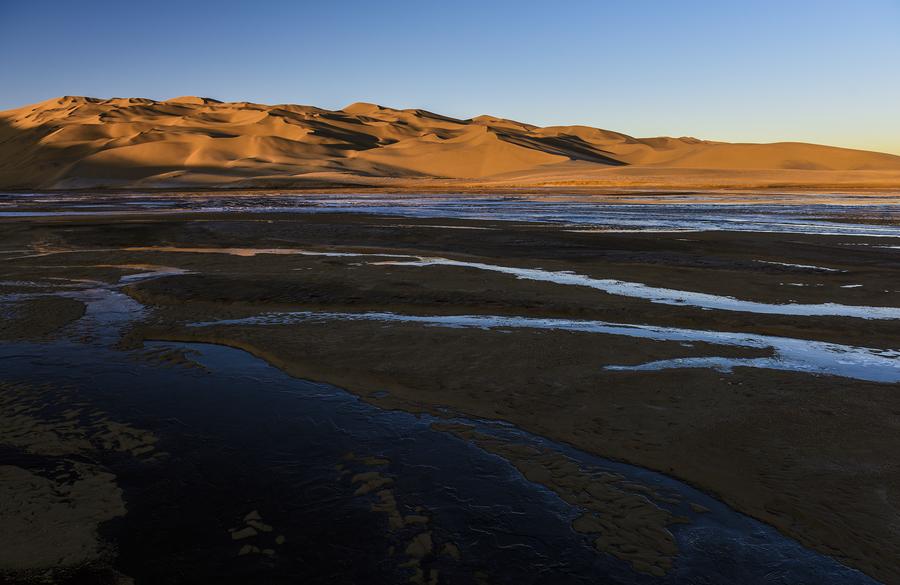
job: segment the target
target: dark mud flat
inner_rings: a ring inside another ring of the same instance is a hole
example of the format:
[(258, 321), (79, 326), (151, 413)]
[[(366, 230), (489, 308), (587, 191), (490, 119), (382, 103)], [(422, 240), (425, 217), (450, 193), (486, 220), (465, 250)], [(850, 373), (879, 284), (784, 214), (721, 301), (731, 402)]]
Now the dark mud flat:
[(13, 535), (0, 550), (0, 570), (14, 582), (277, 582), (566, 583), (739, 583), (900, 582), (899, 484), (900, 269), (895, 208), (886, 203), (843, 213), (832, 197), (823, 205), (690, 209), (693, 204), (602, 207), (610, 202), (475, 198), (467, 218), (462, 198), (270, 198), (240, 195), (89, 197), (58, 195), (4, 200), (10, 216), (0, 219), (0, 337), (5, 358), (0, 361), (0, 516)]
[[(215, 346), (150, 343), (146, 350), (181, 350), (204, 369), (136, 362), (133, 355), (95, 346), (61, 343), (54, 345), (1, 345), (0, 352), (6, 382), (74, 385), (80, 399), (158, 437), (154, 458), (141, 460), (108, 453), (100, 459), (115, 474), (129, 513), (102, 526), (100, 536), (116, 545), (117, 557), (112, 566), (120, 573), (146, 583), (244, 583), (249, 582), (396, 583), (420, 576), (424, 582), (473, 583), (586, 583), (601, 580), (610, 583), (872, 583), (868, 577), (807, 549), (691, 488), (657, 474), (597, 458), (496, 423), (455, 419), (449, 423), (472, 428), (506, 445), (536, 446), (567, 456), (586, 472), (615, 474), (662, 497), (656, 504), (684, 518), (671, 528), (680, 549), (667, 575), (661, 578), (635, 571), (630, 563), (593, 549), (590, 538), (570, 527), (582, 510), (563, 501), (555, 492), (525, 478), (513, 464), (473, 442), (433, 427), (437, 419), (377, 409), (334, 387), (293, 379), (244, 352)], [(103, 574), (84, 571), (72, 583)], [(395, 502), (396, 510), (381, 506), (385, 499)], [(396, 513), (405, 519), (398, 524), (390, 520)]]

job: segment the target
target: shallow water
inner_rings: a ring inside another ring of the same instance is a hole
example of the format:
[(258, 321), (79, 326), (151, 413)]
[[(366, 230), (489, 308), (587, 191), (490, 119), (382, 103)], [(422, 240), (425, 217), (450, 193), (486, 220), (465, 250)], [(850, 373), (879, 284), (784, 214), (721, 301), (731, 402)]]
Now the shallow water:
[(539, 197), (453, 196), (396, 197), (374, 196), (320, 196), (303, 199), (294, 210), (383, 214), (406, 217), (453, 218), (474, 220), (536, 222), (576, 226), (586, 226), (614, 231), (737, 231), (856, 236), (900, 237), (900, 225), (872, 225), (835, 222), (828, 219), (843, 219), (856, 210), (896, 220), (900, 217), (900, 205), (761, 205), (697, 203), (689, 196), (679, 198), (679, 203), (623, 204), (551, 200)]
[[(626, 232), (736, 231), (900, 238), (900, 205), (884, 203), (885, 197), (874, 204), (865, 196), (812, 194), (801, 196), (782, 196), (787, 203), (750, 204), (743, 202), (710, 203), (710, 196), (701, 194), (636, 194), (623, 196), (640, 199), (640, 203), (616, 204), (612, 198), (600, 199), (585, 196), (467, 195), (412, 194), (408, 195), (372, 194), (321, 194), (245, 196), (223, 194), (207, 195), (137, 195), (100, 196), (75, 194), (54, 195), (0, 194), (0, 217), (37, 217), (59, 215), (107, 215), (124, 211), (147, 213), (232, 211), (252, 212), (365, 213), (400, 217), (525, 222), (537, 222), (577, 229)], [(797, 203), (798, 199), (816, 199), (812, 204)], [(765, 194), (766, 200), (779, 199), (778, 195)], [(859, 218), (848, 221), (854, 214)]]
[[(342, 479), (334, 465), (353, 466), (344, 457), (349, 452), (389, 459), (382, 471), (394, 480), (392, 489), (404, 513), (426, 514), (435, 543), (453, 542), (461, 551), (461, 559), (437, 558), (431, 566), (455, 582), (470, 582), (474, 571), (503, 567), (490, 580), (499, 583), (785, 583), (873, 583), (867, 577), (780, 535), (773, 529), (740, 514), (693, 488), (654, 472), (598, 458), (495, 421), (453, 419), (510, 444), (530, 445), (566, 456), (588, 473), (614, 473), (667, 496), (654, 504), (691, 521), (671, 526), (680, 550), (669, 576), (659, 579), (634, 571), (629, 564), (594, 549), (588, 537), (573, 531), (569, 523), (582, 512), (543, 486), (526, 480), (509, 461), (459, 437), (431, 428), (436, 418), (378, 409), (335, 387), (292, 378), (243, 351), (213, 345), (153, 342), (149, 349), (181, 349), (208, 371), (158, 365), (136, 359), (141, 353), (114, 350), (120, 329), (141, 313), (140, 305), (114, 290), (91, 289), (80, 296), (90, 304), (85, 318), (69, 327), (59, 342), (0, 344), (3, 379), (77, 386), (85, 400), (160, 436), (166, 459), (149, 467), (105, 461), (118, 474), (130, 512), (105, 530), (119, 541), (121, 571), (154, 583), (176, 572), (189, 582), (243, 583), (249, 576), (269, 582), (329, 577), (338, 582), (364, 576), (369, 583), (395, 583), (405, 571), (385, 560), (387, 546), (403, 546), (405, 536), (384, 531), (384, 517), (369, 510), (372, 498), (353, 494), (357, 485)], [(263, 569), (255, 557), (240, 557), (226, 530), (254, 508), (287, 540)], [(698, 504), (710, 510), (699, 514), (689, 504)], [(143, 553), (154, 549), (152, 561)]]

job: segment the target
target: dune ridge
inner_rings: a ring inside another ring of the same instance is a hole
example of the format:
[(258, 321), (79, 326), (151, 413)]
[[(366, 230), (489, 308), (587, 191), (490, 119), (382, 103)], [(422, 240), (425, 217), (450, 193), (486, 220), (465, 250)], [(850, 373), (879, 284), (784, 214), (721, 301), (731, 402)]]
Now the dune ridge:
[(65, 96), (0, 113), (0, 188), (45, 190), (95, 188), (295, 188), (333, 186), (502, 185), (594, 186), (637, 185), (733, 187), (825, 184), (884, 187), (900, 187), (900, 156), (795, 142), (764, 144), (714, 142), (690, 137), (637, 138), (621, 133), (584, 126), (537, 126), (485, 115), (463, 120), (418, 109), (401, 110), (360, 102), (335, 111), (309, 106), (222, 102), (209, 98), (185, 96), (159, 101), (143, 98), (100, 98)]

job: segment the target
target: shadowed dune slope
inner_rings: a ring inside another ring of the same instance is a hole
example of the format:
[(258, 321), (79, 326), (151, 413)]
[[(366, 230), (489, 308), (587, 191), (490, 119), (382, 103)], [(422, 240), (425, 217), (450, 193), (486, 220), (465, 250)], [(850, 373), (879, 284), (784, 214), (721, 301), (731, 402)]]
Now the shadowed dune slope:
[(489, 116), (460, 120), (418, 109), (400, 110), (360, 102), (336, 111), (297, 105), (264, 105), (245, 102), (224, 103), (213, 99), (187, 96), (161, 101), (139, 98), (103, 99), (67, 96), (0, 113), (0, 188), (42, 189), (113, 188), (249, 187), (357, 184), (384, 185), (387, 181), (448, 180), (499, 183), (511, 180), (538, 185), (543, 178), (559, 182), (602, 177), (607, 183), (644, 173), (662, 177), (683, 175), (686, 168), (715, 173), (717, 177), (756, 171), (812, 171), (852, 173), (885, 173), (900, 178), (900, 156), (800, 143), (730, 144), (687, 138), (636, 138), (620, 133), (583, 126), (541, 127)]

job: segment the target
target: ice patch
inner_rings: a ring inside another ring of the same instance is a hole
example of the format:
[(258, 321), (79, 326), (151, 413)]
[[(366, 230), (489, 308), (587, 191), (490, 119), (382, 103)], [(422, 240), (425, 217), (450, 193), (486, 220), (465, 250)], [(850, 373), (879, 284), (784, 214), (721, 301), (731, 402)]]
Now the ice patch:
[(746, 367), (799, 372), (810, 374), (838, 376), (867, 381), (893, 383), (900, 381), (900, 351), (860, 347), (817, 341), (761, 335), (615, 323), (590, 320), (469, 315), (443, 316), (404, 315), (388, 312), (367, 312), (361, 313), (300, 311), (294, 312), (270, 313), (247, 318), (194, 323), (188, 326), (197, 327), (228, 325), (285, 325), (295, 323), (325, 321), (372, 321), (422, 324), (428, 326), (490, 330), (501, 329), (528, 329), (616, 335), (659, 341), (686, 343), (701, 342), (718, 345), (772, 350), (772, 356), (752, 358), (737, 358), (713, 356), (656, 361), (638, 365), (607, 365), (606, 370), (651, 370), (706, 367), (726, 371), (734, 367)]
[(497, 272), (512, 275), (521, 279), (549, 282), (564, 285), (581, 286), (596, 289), (608, 294), (645, 299), (655, 303), (739, 312), (800, 316), (836, 316), (866, 319), (900, 319), (900, 307), (885, 307), (846, 305), (834, 303), (808, 304), (791, 303), (779, 304), (751, 301), (704, 293), (648, 286), (644, 284), (610, 279), (597, 279), (571, 272), (549, 271), (538, 269), (519, 268), (441, 258), (424, 258), (414, 261), (386, 261), (372, 264), (419, 267), (436, 266), (452, 266)]

